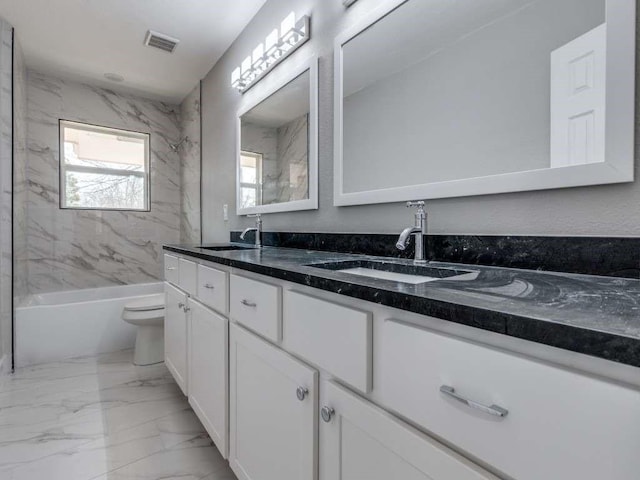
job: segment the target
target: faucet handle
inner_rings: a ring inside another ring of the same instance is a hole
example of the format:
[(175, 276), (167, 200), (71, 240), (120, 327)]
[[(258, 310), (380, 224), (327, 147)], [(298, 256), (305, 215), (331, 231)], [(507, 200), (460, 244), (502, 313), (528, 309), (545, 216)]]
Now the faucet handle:
[(416, 207), (421, 210), (424, 209), (425, 203), (424, 201), (408, 201), (406, 204), (407, 208), (414, 207)]

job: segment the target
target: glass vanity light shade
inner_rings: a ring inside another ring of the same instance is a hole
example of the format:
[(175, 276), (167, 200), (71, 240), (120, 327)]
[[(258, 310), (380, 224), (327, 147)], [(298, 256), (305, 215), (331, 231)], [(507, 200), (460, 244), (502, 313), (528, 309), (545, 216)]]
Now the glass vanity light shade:
[(279, 31), (276, 27), (266, 38), (265, 43), (265, 52), (264, 54), (267, 64), (271, 65), (281, 56), (280, 43)]
[(265, 63), (264, 46), (261, 42), (253, 51), (252, 58), (252, 66), (253, 70), (257, 72), (258, 74), (262, 72), (266, 66)]
[(231, 84), (234, 88), (241, 89), (244, 85), (244, 84), (241, 79), (241, 69), (242, 68), (238, 67), (232, 72), (231, 77)]
[(281, 23), (280, 30), (280, 36), (282, 47), (285, 52), (290, 49), (292, 40), (295, 35), (295, 12), (290, 12)]
[(252, 58), (253, 57), (249, 56), (245, 58), (241, 64), (241, 79), (246, 82), (251, 80), (253, 76), (252, 62)]
[(241, 64), (238, 78), (237, 69), (233, 71), (231, 82), (232, 86), (242, 93), (248, 90), (254, 83), (258, 81), (274, 67), (306, 42), (310, 37), (310, 16), (304, 16), (296, 21), (295, 13), (291, 12), (281, 23), (280, 28), (276, 28), (266, 37), (265, 42), (256, 46), (253, 51)]
[(286, 51), (290, 49), (303, 38), (307, 35), (307, 18), (303, 17), (296, 23), (287, 22), (286, 26), (288, 30), (281, 30), (282, 33), (281, 40)]

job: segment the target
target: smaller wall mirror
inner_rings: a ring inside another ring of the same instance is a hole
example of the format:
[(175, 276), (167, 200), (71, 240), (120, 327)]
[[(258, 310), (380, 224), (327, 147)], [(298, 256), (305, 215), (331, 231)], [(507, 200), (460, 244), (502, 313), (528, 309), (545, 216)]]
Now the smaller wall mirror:
[(317, 59), (291, 72), (284, 81), (269, 91), (258, 95), (254, 101), (240, 111), (238, 117), (237, 192), (237, 211), (239, 215), (318, 209), (317, 188)]

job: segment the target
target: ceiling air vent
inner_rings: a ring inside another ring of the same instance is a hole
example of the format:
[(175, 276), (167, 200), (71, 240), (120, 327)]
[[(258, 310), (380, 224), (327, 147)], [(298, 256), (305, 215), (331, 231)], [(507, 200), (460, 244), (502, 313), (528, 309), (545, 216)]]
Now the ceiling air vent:
[(173, 53), (179, 42), (179, 40), (163, 34), (149, 30), (146, 35), (145, 39), (144, 44), (148, 46), (157, 48), (166, 52)]

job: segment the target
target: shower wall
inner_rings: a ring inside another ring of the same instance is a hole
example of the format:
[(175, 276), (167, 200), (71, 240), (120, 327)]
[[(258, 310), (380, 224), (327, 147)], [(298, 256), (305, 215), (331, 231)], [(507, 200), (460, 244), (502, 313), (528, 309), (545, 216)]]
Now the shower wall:
[(201, 243), (200, 181), (201, 147), (200, 138), (201, 134), (200, 109), (200, 87), (199, 83), (183, 101), (180, 107), (181, 118), (180, 123), (181, 136), (186, 139), (180, 148), (179, 152), (181, 164), (181, 206), (180, 239), (181, 243)]
[(5, 373), (10, 367), (12, 351), (12, 315), (13, 310), (12, 263), (12, 202), (13, 188), (12, 173), (13, 151), (13, 95), (12, 88), (13, 80), (12, 76), (13, 30), (12, 26), (0, 18), (0, 374)]

